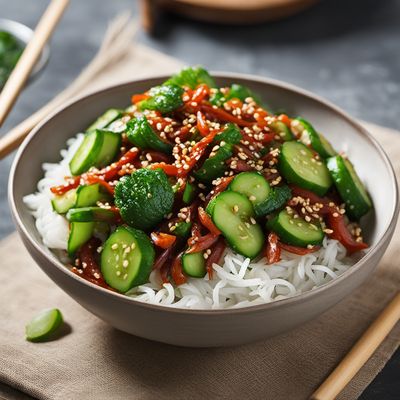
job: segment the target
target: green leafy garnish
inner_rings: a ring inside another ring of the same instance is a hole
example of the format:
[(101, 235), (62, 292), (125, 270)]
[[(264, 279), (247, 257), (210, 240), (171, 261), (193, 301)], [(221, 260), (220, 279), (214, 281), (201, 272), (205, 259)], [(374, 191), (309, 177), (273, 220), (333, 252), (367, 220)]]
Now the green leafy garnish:
[(174, 75), (168, 80), (164, 84), (172, 84), (180, 86), (187, 86), (191, 88), (191, 89), (195, 89), (199, 84), (205, 84), (212, 88), (217, 86), (214, 80), (210, 75), (207, 70), (201, 67), (190, 67), (183, 69), (178, 73)]
[(170, 83), (166, 83), (161, 86), (153, 87), (149, 92), (150, 98), (146, 99), (139, 103), (140, 109), (157, 110), (164, 114), (169, 113), (175, 110), (183, 105), (182, 96), (184, 91), (180, 86)]

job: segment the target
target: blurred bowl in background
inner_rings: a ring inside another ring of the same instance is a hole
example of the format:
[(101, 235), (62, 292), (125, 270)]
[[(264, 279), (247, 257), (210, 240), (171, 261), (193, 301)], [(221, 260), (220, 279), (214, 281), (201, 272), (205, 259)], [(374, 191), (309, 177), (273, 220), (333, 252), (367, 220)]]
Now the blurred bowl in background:
[[(25, 47), (33, 36), (33, 30), (27, 26), (21, 23), (12, 20), (0, 18), (0, 31), (5, 31), (11, 34)], [(32, 82), (39, 74), (43, 70), (47, 63), (49, 59), (50, 53), (50, 49), (47, 43), (44, 47), (40, 57), (36, 63), (34, 67), (28, 80), (28, 83)]]

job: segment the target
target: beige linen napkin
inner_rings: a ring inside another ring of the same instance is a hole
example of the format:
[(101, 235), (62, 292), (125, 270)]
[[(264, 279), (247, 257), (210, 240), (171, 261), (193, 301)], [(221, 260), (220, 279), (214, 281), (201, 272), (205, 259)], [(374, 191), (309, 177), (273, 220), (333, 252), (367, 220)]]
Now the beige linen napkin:
[[(210, 349), (192, 349), (175, 347), (148, 341), (115, 330), (83, 309), (45, 276), (29, 257), (16, 233), (0, 242), (0, 381), (39, 399), (133, 399), (138, 400), (163, 399), (260, 399), (289, 400), (306, 399), (348, 351), (355, 341), (399, 288), (400, 274), (396, 264), (400, 257), (400, 239), (398, 230), (378, 270), (371, 280), (321, 317), (289, 333), (258, 343), (232, 348)], [(155, 74), (173, 72), (181, 66), (181, 62), (137, 44), (131, 46), (124, 59), (101, 71), (83, 90), (88, 91), (120, 82)], [(24, 325), (37, 311), (47, 307), (60, 307), (72, 331), (57, 341), (33, 344), (24, 340)], [(339, 399), (356, 399), (382, 368), (398, 346), (400, 339), (400, 327), (398, 325), (341, 395)], [(381, 127), (367, 126), (383, 145), (394, 163), (396, 172), (400, 174), (400, 143), (398, 133)]]

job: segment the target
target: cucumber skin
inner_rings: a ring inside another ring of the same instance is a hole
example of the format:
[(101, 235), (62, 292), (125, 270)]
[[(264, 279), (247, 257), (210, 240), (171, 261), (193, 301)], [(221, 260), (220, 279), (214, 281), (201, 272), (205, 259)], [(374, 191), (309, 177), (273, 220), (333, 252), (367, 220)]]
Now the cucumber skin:
[(254, 210), (257, 217), (263, 216), (271, 213), (279, 209), (285, 205), (288, 200), (293, 196), (289, 187), (285, 185), (286, 186), (279, 186), (271, 188), (270, 194), (266, 200), (254, 206)]
[(295, 138), (288, 126), (281, 121), (280, 120), (276, 120), (271, 123), (270, 126), (278, 136), (280, 136), (282, 140), (287, 141), (294, 140)]
[[(143, 231), (126, 226), (120, 226), (110, 236), (104, 244), (102, 253), (101, 254), (101, 271), (106, 282), (112, 287), (122, 293), (124, 293), (134, 287), (148, 282), (149, 276), (151, 272), (155, 257), (155, 250), (149, 238)], [(108, 278), (108, 272), (104, 270), (110, 268), (115, 268), (114, 265), (106, 266), (104, 264), (103, 255), (107, 245), (107, 241), (122, 230), (126, 230), (130, 235), (132, 235), (136, 243), (136, 247), (133, 251), (140, 249), (141, 255), (140, 265), (136, 275), (129, 284), (125, 291), (114, 287)]]
[[(330, 188), (332, 184), (332, 182), (329, 183), (329, 186), (322, 186), (312, 183), (304, 179), (296, 173), (286, 160), (284, 156), (283, 157), (281, 151), (279, 158), (278, 167), (281, 173), (284, 177), (289, 183), (293, 183), (301, 187), (312, 191), (320, 196), (324, 196)], [(285, 143), (291, 143), (290, 141)]]
[[(310, 241), (306, 241), (301, 239), (289, 232), (279, 224), (279, 214), (272, 219), (268, 221), (266, 225), (267, 229), (272, 231), (276, 233), (283, 242), (292, 245), (302, 247), (307, 247), (307, 245), (319, 245), (323, 242), (324, 235), (321, 229), (321, 238), (318, 240)], [(306, 223), (305, 221), (301, 219), (301, 222)]]
[(72, 222), (111, 222), (115, 221), (115, 212), (99, 207), (94, 207), (88, 206), (90, 207), (73, 208), (69, 210), (66, 216), (67, 219)]
[[(182, 268), (183, 270), (188, 276), (196, 278), (203, 278), (206, 274), (207, 272), (205, 266), (205, 261), (203, 256), (203, 252), (199, 252), (201, 253), (197, 253), (183, 254), (182, 259)], [(193, 271), (193, 268), (189, 265), (190, 259), (194, 259), (195, 263), (197, 260), (193, 257), (199, 258), (201, 257), (202, 265), (200, 266), (202, 270), (200, 271)]]
[[(351, 218), (358, 220), (372, 209), (372, 203), (363, 185), (360, 190), (357, 184), (353, 179), (341, 156), (330, 157), (327, 161), (327, 166), (331, 174), (337, 189), (342, 199), (346, 205), (346, 213)], [(363, 197), (361, 190), (365, 191)], [(352, 204), (354, 207), (350, 208)], [(358, 192), (354, 192), (355, 189)], [(356, 174), (355, 169), (354, 172)]]
[(103, 114), (94, 121), (86, 130), (86, 132), (90, 132), (95, 130), (98, 129), (103, 129), (105, 128), (122, 115), (122, 110), (116, 109), (109, 109)]
[(233, 123), (229, 123), (224, 130), (220, 133), (216, 135), (213, 141), (214, 144), (218, 143), (222, 141), (233, 145), (235, 144), (239, 144), (242, 139), (242, 135), (240, 130), (237, 125)]
[[(72, 257), (78, 249), (92, 237), (93, 232), (95, 224), (94, 222), (71, 222), (67, 248), (68, 254)], [(76, 239), (78, 235), (78, 240)]]

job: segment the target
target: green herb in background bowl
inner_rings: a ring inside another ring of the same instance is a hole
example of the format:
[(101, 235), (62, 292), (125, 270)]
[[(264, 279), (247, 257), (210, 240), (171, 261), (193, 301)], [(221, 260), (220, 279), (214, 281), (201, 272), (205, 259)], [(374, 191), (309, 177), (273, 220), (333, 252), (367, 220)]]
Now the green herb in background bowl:
[(17, 63), (23, 51), (24, 47), (18, 39), (10, 33), (5, 31), (0, 31), (0, 88), (3, 87), (7, 80), (13, 69)]

